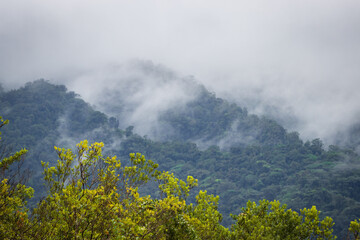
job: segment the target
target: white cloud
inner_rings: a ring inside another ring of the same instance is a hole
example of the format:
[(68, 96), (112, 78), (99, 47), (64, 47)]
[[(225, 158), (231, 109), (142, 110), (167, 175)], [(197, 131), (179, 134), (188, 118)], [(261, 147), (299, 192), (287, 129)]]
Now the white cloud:
[[(357, 92), (360, 76), (360, 2), (356, 0), (311, 0), (237, 1), (233, 0), (221, 1), (188, 0), (178, 1), (152, 0), (148, 1), (103, 0), (105, 1), (65, 0), (42, 1), (38, 0), (0, 1), (0, 79), (7, 87), (14, 87), (25, 82), (39, 78), (45, 78), (60, 82), (77, 79), (84, 73), (88, 74), (90, 69), (112, 63), (122, 63), (134, 58), (151, 60), (165, 65), (185, 75), (193, 75), (222, 96), (244, 103), (246, 99), (256, 99), (260, 103), (254, 107), (254, 111), (262, 112), (264, 104), (274, 105), (283, 112), (289, 112), (299, 118), (301, 136), (331, 138), (337, 128), (349, 125), (358, 115), (360, 107), (360, 96)], [(86, 90), (92, 88), (93, 81), (78, 91), (86, 96)]]

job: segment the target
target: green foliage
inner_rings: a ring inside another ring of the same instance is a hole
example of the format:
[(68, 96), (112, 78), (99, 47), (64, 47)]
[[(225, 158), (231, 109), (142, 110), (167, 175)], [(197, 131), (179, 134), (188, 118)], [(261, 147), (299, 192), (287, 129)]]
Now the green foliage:
[(354, 239), (356, 240), (360, 239), (360, 218), (358, 221), (357, 219), (355, 220), (350, 222), (350, 225), (349, 229), (348, 229), (351, 234), (353, 234)]
[[(82, 141), (77, 146), (77, 153), (75, 154), (69, 149), (63, 149), (55, 147), (59, 158), (57, 165), (51, 168), (48, 163), (42, 163), (44, 170), (44, 177), (48, 186), (48, 195), (34, 211), (32, 228), (30, 233), (31, 237), (41, 239), (48, 235), (55, 239), (89, 239), (93, 238), (98, 239), (108, 238), (117, 239), (207, 239), (202, 236), (209, 233), (213, 226), (224, 229), (220, 224), (221, 216), (213, 206), (213, 200), (216, 205), (218, 199), (203, 192), (199, 192), (198, 204), (187, 206), (185, 200), (191, 189), (197, 185), (197, 180), (189, 176), (186, 182), (175, 178), (173, 174), (156, 170), (157, 165), (140, 154), (130, 154), (130, 165), (124, 166), (115, 156), (104, 158), (102, 154), (103, 143), (95, 143), (89, 146), (87, 141)], [(159, 199), (153, 199), (149, 196), (139, 196), (138, 187), (150, 180), (158, 182), (160, 191), (165, 195)], [(204, 217), (200, 210), (218, 217), (214, 218)], [(207, 221), (211, 221), (212, 225), (208, 227)], [(196, 228), (201, 227), (201, 232)]]
[[(173, 173), (157, 171), (158, 165), (139, 154), (130, 154), (130, 164), (124, 165), (116, 156), (110, 157), (103, 157), (103, 142), (96, 142), (90, 145), (86, 140), (79, 143), (75, 153), (70, 149), (54, 147), (58, 157), (57, 166), (52, 166), (48, 163), (42, 162), (44, 177), (48, 189), (46, 197), (37, 205), (29, 218), (26, 199), (32, 196), (34, 191), (22, 184), (9, 185), (6, 178), (1, 178), (0, 191), (0, 236), (4, 239), (187, 239), (312, 239), (336, 239), (332, 234), (333, 221), (328, 217), (321, 221), (318, 212), (315, 207), (301, 210), (299, 214), (276, 201), (270, 202), (266, 200), (260, 201), (259, 205), (249, 201), (246, 208), (242, 208), (242, 213), (233, 217), (237, 222), (232, 227), (231, 231), (220, 224), (222, 217), (218, 210), (219, 196), (210, 195), (205, 191), (200, 191), (194, 204), (186, 202), (191, 190), (198, 185), (198, 180), (191, 176), (187, 177), (186, 182), (175, 177)], [(161, 194), (161, 198), (153, 198), (149, 195), (139, 195), (138, 187), (150, 181), (157, 182)], [(359, 229), (359, 221), (352, 221), (349, 229), (357, 240)], [(14, 161), (3, 164), (1, 169), (3, 173), (9, 169), (9, 165), (20, 158), (22, 154), (18, 154)]]
[[(27, 200), (33, 196), (33, 189), (22, 184), (17, 175), (12, 173), (10, 170), (11, 165), (22, 160), (27, 151), (25, 148), (7, 157), (0, 159), (0, 239), (22, 239), (25, 233), (29, 228), (28, 210), (26, 206)], [(6, 119), (5, 122), (0, 115), (0, 128), (1, 128), (10, 122)]]
[[(297, 134), (289, 133), (288, 142), (282, 145), (253, 145), (232, 147), (229, 152), (222, 150), (215, 146), (202, 150), (198, 149), (194, 144), (186, 142), (156, 142), (134, 135), (122, 142), (122, 150), (118, 153), (123, 156), (127, 155), (129, 151), (137, 150), (145, 153), (159, 163), (162, 169), (166, 170), (170, 169), (181, 178), (185, 178), (189, 173), (199, 180), (199, 186), (209, 192), (220, 196), (219, 210), (224, 216), (223, 222), (226, 227), (232, 225), (232, 220), (228, 215), (246, 204), (247, 200), (257, 201), (261, 199), (278, 199), (293, 209), (310, 208), (315, 203), (322, 212), (320, 216), (331, 215), (337, 224), (333, 227), (338, 235), (345, 236), (348, 222), (360, 214), (360, 204), (359, 200), (360, 186), (360, 176), (359, 157), (346, 150), (333, 148), (328, 151), (322, 150), (320, 155), (315, 155), (311, 143), (307, 145), (302, 143)], [(351, 169), (347, 168), (348, 164), (356, 167)]]
[[(39, 193), (38, 197), (42, 196), (44, 192), (43, 181), (41, 173), (41, 161), (48, 161), (48, 159), (56, 159), (56, 155), (53, 150), (53, 146), (59, 143), (67, 147), (73, 146), (76, 142), (86, 138), (92, 141), (103, 141), (108, 144), (114, 137), (121, 138), (123, 134), (121, 130), (116, 128), (116, 119), (113, 118), (110, 125), (105, 114), (96, 111), (87, 103), (82, 100), (73, 92), (67, 91), (66, 87), (61, 85), (54, 85), (44, 80), (38, 80), (27, 84), (22, 88), (6, 92), (0, 95), (0, 115), (6, 115), (11, 122), (11, 124), (5, 128), (3, 133), (6, 138), (6, 144), (9, 149), (14, 148), (18, 149), (23, 148), (29, 149), (27, 156), (27, 160), (23, 164), (25, 169), (29, 169), (33, 174), (28, 183)], [(100, 128), (103, 130), (96, 132), (95, 130)], [(32, 201), (35, 205), (36, 197)]]
[(275, 201), (261, 200), (258, 205), (254, 202), (249, 201), (246, 208), (243, 208), (241, 213), (237, 216), (232, 217), (236, 220), (236, 224), (232, 226), (233, 234), (233, 239), (282, 239), (333, 239), (337, 238), (332, 235), (332, 229), (333, 223), (331, 218), (327, 217), (321, 221), (319, 219), (319, 213), (314, 205), (311, 209), (303, 209), (300, 214), (290, 209), (286, 209), (286, 205), (281, 205), (279, 201)]
[[(115, 155), (124, 160), (121, 167), (134, 167), (128, 157), (130, 153), (140, 152), (159, 163), (159, 170), (170, 173), (181, 190), (180, 183), (181, 179), (186, 183), (187, 176), (191, 175), (198, 180), (198, 185), (210, 194), (219, 195), (218, 209), (223, 215), (222, 225), (228, 227), (234, 222), (228, 213), (235, 213), (250, 200), (257, 201), (265, 198), (270, 200), (277, 199), (286, 204), (292, 209), (311, 208), (314, 202), (321, 211), (320, 217), (330, 216), (335, 220), (334, 231), (338, 236), (345, 236), (349, 221), (359, 217), (360, 213), (360, 158), (354, 151), (331, 145), (327, 151), (319, 139), (303, 143), (296, 132), (289, 133), (281, 126), (275, 122), (266, 118), (248, 114), (246, 110), (217, 97), (205, 89), (183, 108), (174, 108), (160, 116), (160, 121), (171, 128), (169, 135), (159, 142), (136, 134), (136, 130), (131, 126), (124, 130), (118, 128), (122, 119), (109, 118), (105, 115), (95, 110), (72, 92), (68, 92), (64, 86), (54, 85), (42, 80), (27, 84), (22, 88), (0, 94), (1, 114), (6, 114), (11, 124), (4, 129), (3, 134), (7, 145), (16, 149), (29, 148), (24, 166), (32, 171), (33, 175), (27, 184), (35, 189), (36, 195), (29, 201), (34, 208), (37, 201), (46, 195), (40, 161), (49, 161), (49, 166), (56, 166), (57, 153), (53, 151), (53, 146), (58, 144), (68, 148), (84, 138), (92, 142), (105, 142), (107, 154)], [(139, 187), (138, 192), (143, 195), (150, 194), (154, 197), (160, 196), (161, 192), (153, 182)], [(167, 186), (174, 195), (189, 202), (196, 203), (195, 194), (191, 190), (188, 197), (179, 195), (176, 188)], [(6, 172), (17, 168), (10, 164), (17, 156), (13, 153), (0, 157), (4, 159), (15, 155), (6, 166), (12, 166)], [(76, 156), (72, 162), (75, 166), (78, 161)], [(161, 183), (166, 182), (165, 174), (161, 174), (164, 178)], [(121, 191), (125, 190), (124, 185), (120, 185)], [(88, 164), (82, 167), (88, 169)], [(129, 168), (129, 174), (134, 170)], [(185, 221), (179, 218), (179, 223)], [(144, 172), (143, 177), (148, 175)]]
[(226, 228), (219, 224), (222, 220), (222, 215), (218, 211), (218, 206), (219, 196), (213, 197), (215, 196), (207, 194), (207, 191), (201, 191), (201, 189), (199, 193), (196, 197), (196, 206), (190, 205), (189, 207), (190, 211), (189, 217), (189, 221), (193, 226), (196, 231), (201, 238), (199, 239), (230, 239), (230, 231)]

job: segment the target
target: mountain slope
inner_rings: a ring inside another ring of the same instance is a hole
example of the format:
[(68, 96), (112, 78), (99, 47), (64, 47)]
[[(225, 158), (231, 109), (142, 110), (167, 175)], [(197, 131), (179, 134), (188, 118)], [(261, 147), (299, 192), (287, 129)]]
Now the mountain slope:
[[(38, 193), (43, 191), (40, 161), (57, 161), (53, 148), (54, 144), (61, 147), (73, 147), (76, 142), (85, 138), (91, 141), (104, 141), (107, 151), (126, 159), (130, 152), (139, 152), (159, 163), (161, 169), (173, 171), (178, 177), (185, 179), (189, 175), (199, 178), (200, 189), (207, 189), (209, 193), (220, 195), (220, 209), (224, 217), (224, 224), (229, 225), (231, 221), (228, 213), (238, 213), (240, 207), (245, 206), (246, 201), (266, 198), (270, 200), (277, 199), (295, 210), (316, 205), (324, 214), (334, 218), (337, 233), (346, 230), (348, 222), (360, 215), (360, 165), (359, 156), (352, 151), (333, 146), (326, 151), (319, 139), (304, 143), (296, 132), (289, 133), (273, 120), (248, 114), (246, 110), (217, 97), (202, 87), (195, 96), (186, 102), (162, 111), (159, 115), (159, 126), (165, 126), (168, 134), (159, 141), (138, 135), (133, 127), (126, 127), (123, 131), (117, 127), (122, 120), (120, 114), (116, 118), (108, 116), (94, 109), (72, 92), (68, 92), (64, 86), (53, 85), (46, 81), (40, 80), (28, 84), (22, 88), (6, 92), (0, 94), (1, 115), (10, 120), (11, 124), (3, 133), (7, 143), (30, 149), (26, 166), (32, 169), (33, 177), (30, 183)], [(152, 190), (144, 188), (145, 192)]]

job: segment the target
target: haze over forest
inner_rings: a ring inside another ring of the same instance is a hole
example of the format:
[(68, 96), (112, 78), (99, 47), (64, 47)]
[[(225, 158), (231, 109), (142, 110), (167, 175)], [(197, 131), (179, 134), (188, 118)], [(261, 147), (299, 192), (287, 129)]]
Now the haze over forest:
[[(203, 239), (327, 239), (340, 238), (357, 239), (360, 234), (360, 97), (358, 91), (360, 76), (360, 0), (320, 0), (190, 1), (62, 0), (45, 1), (37, 0), (2, 0), (0, 4), (0, 202), (0, 239), (82, 238)], [(196, 186), (200, 189), (199, 194), (189, 191)], [(11, 149), (24, 149), (13, 153)]]
[[(143, 62), (151, 61), (156, 65), (161, 65), (168, 72), (170, 79), (185, 79), (198, 81), (221, 97), (246, 107), (250, 113), (270, 115), (290, 130), (298, 130), (302, 139), (313, 139), (319, 137), (328, 145), (346, 140), (344, 135), (339, 134), (358, 122), (360, 103), (358, 91), (360, 72), (360, 2), (355, 0), (287, 1), (283, 0), (267, 1), (118, 1), (112, 0), (100, 1), (52, 1), (29, 0), (25, 1), (0, 1), (0, 81), (5, 89), (17, 88), (26, 82), (41, 78), (48, 79), (52, 82), (64, 84), (70, 89), (80, 94), (84, 99), (100, 108), (106, 100), (101, 93), (123, 91), (133, 94), (132, 103), (139, 106), (128, 119), (142, 126), (135, 129), (142, 134), (147, 134), (147, 124), (156, 122), (156, 114), (174, 103), (186, 102), (191, 94), (175, 81), (161, 85), (161, 77), (148, 75), (140, 68)], [(140, 88), (135, 88), (134, 78), (141, 79)], [(140, 122), (135, 122), (144, 116), (150, 116)]]

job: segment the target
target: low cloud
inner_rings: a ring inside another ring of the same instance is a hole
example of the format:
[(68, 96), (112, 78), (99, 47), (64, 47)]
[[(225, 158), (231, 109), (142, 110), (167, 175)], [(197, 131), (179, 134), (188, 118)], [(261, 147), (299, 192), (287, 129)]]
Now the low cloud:
[[(56, 0), (47, 2), (39, 0), (22, 1), (1, 1), (0, 7), (0, 80), (7, 89), (17, 87), (28, 81), (44, 77), (54, 82), (67, 84), (71, 90), (77, 90), (86, 100), (95, 103), (99, 95), (91, 95), (104, 85), (111, 89), (118, 86), (133, 86), (129, 81), (119, 82), (119, 73), (104, 66), (120, 64), (126, 65), (129, 59), (146, 59), (163, 64), (183, 75), (192, 75), (219, 96), (246, 106), (250, 112), (270, 115), (287, 124), (288, 129), (300, 131), (301, 137), (308, 139), (319, 137), (332, 144), (338, 131), (343, 131), (356, 122), (360, 112), (360, 95), (356, 92), (359, 86), (360, 72), (358, 65), (360, 61), (360, 2), (355, 0), (288, 1), (284, 0), (262, 1), (174, 1), (156, 0), (139, 2), (123, 0), (87, 1), (83, 0), (65, 1)], [(182, 96), (186, 102), (189, 95), (181, 96), (181, 85), (160, 85), (160, 89), (144, 87), (141, 95), (132, 94), (131, 104), (139, 103), (138, 98), (147, 100), (131, 115), (137, 120), (144, 119), (144, 114), (155, 108), (155, 112), (171, 105), (163, 105), (169, 101), (179, 102)], [(152, 81), (145, 71), (142, 77), (147, 78), (146, 84)], [(148, 115), (147, 120), (154, 121), (157, 115)], [(169, 99), (170, 94), (176, 97)], [(153, 82), (159, 84), (158, 79)]]
[(135, 126), (135, 132), (153, 137), (162, 137), (167, 135), (171, 135), (172, 130), (164, 125), (159, 123), (158, 119), (160, 115), (170, 108), (183, 106), (189, 101), (195, 98), (200, 87), (191, 76), (182, 76), (171, 70), (161, 65), (156, 65), (150, 61), (134, 60), (122, 65), (115, 65), (93, 70), (77, 77), (72, 81), (68, 83), (69, 88), (81, 94), (83, 98), (97, 109), (117, 118), (120, 120), (120, 128), (125, 128), (131, 125)]

